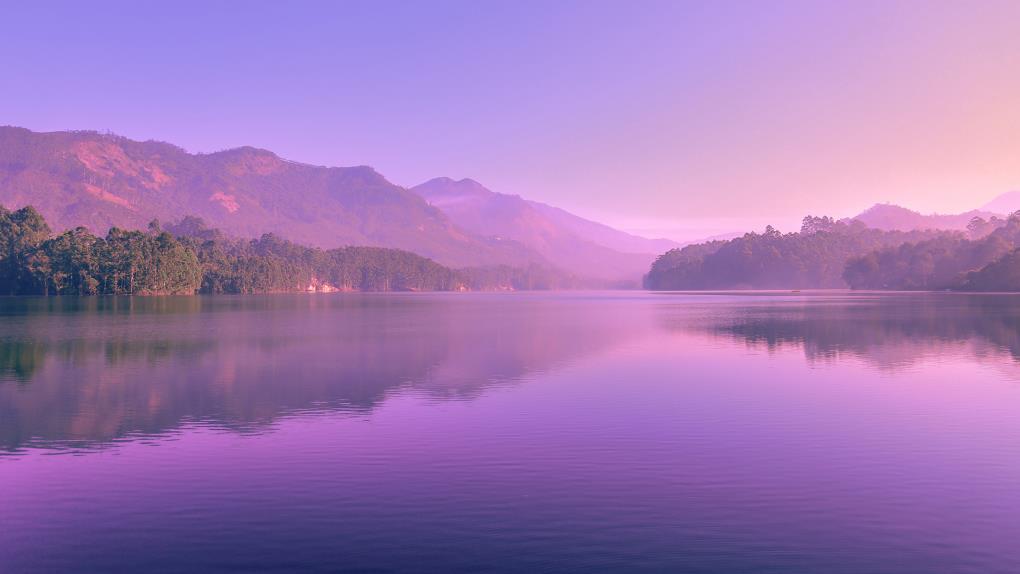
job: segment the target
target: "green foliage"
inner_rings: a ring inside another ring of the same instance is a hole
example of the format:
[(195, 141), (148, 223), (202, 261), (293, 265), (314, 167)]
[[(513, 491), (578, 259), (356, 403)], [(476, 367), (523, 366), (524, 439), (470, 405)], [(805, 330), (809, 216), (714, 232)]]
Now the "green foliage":
[(751, 233), (730, 241), (718, 241), (672, 250), (659, 257), (644, 282), (650, 289), (724, 289), (747, 288), (778, 289), (803, 288), (843, 288), (885, 290), (934, 290), (1019, 291), (1020, 284), (1020, 216), (1019, 212), (1005, 220), (993, 217), (989, 221), (975, 216), (965, 232), (929, 230), (905, 232), (871, 229), (858, 222), (839, 222), (830, 218), (806, 217), (799, 233), (782, 234), (770, 227), (762, 234)]
[(214, 230), (209, 230), (198, 218), (187, 218), (172, 229), (188, 234), (179, 238), (196, 253), (202, 270), (201, 293), (261, 293), (315, 290), (366, 291), (416, 291), (453, 290), (461, 287), (463, 283), (457, 273), (428, 259), (400, 250), (369, 247), (348, 247), (326, 250), (298, 245), (271, 234), (249, 241), (225, 238)]
[(31, 206), (14, 212), (0, 209), (0, 293), (61, 295), (234, 293), (239, 294), (307, 291), (438, 291), (480, 289), (545, 289), (577, 287), (581, 284), (573, 276), (538, 266), (521, 268), (503, 266), (454, 270), (412, 253), (395, 249), (351, 246), (327, 250), (302, 246), (269, 233), (253, 241), (225, 237), (219, 230), (209, 228), (200, 218), (188, 217), (165, 227), (153, 219), (145, 232), (111, 228), (105, 238), (97, 237), (81, 226), (52, 237), (44, 220)]
[(729, 241), (715, 241), (672, 250), (657, 258), (645, 280), (645, 287), (658, 290), (737, 289), (846, 288), (843, 274), (847, 259), (881, 248), (942, 236), (952, 232), (929, 231), (886, 231), (868, 228), (859, 222), (840, 222), (828, 217), (808, 217), (804, 218), (800, 232), (783, 234), (770, 226), (762, 233), (749, 233)]
[(52, 232), (43, 218), (31, 205), (12, 212), (0, 206), (0, 294), (12, 295), (33, 287), (34, 278), (28, 268), (28, 257), (44, 241), (48, 238)]
[(1013, 292), (1020, 291), (1020, 249), (1014, 249), (979, 270), (968, 273), (963, 282), (962, 289), (969, 291), (1000, 292)]
[[(1008, 256), (1020, 242), (1020, 216), (1013, 215), (1006, 221), (995, 219), (988, 223), (975, 217), (969, 229), (970, 236), (977, 238), (968, 240), (961, 234), (945, 234), (925, 241), (904, 243), (898, 246), (879, 249), (847, 260), (844, 276), (849, 286), (856, 289), (931, 290), (959, 289), (968, 290), (1004, 289), (1010, 282), (1007, 278), (1011, 272)], [(988, 230), (989, 223), (995, 227)]]
[(25, 271), (32, 279), (22, 284), (17, 292), (24, 293), (91, 295), (96, 294), (185, 294), (194, 293), (200, 284), (201, 272), (195, 253), (168, 233), (143, 233), (112, 228), (105, 239), (92, 235), (87, 229), (79, 227), (42, 242), (27, 255)]

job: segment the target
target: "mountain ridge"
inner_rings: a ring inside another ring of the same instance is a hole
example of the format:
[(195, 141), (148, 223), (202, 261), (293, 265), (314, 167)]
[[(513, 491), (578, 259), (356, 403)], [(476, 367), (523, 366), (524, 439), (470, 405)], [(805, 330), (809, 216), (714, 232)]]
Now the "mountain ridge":
[[(410, 189), (441, 210), (457, 225), (475, 233), (489, 233), (518, 242), (536, 251), (555, 265), (572, 272), (583, 273), (605, 279), (639, 278), (655, 258), (662, 247), (671, 248), (679, 244), (666, 240), (654, 240), (638, 237), (580, 217), (561, 209), (514, 195), (492, 191), (475, 180), (468, 178), (457, 180), (447, 177), (436, 177)], [(636, 251), (625, 251), (618, 247), (630, 247)]]
[(855, 216), (847, 219), (859, 221), (872, 228), (886, 230), (896, 230), (905, 231), (929, 229), (966, 230), (967, 226), (974, 217), (978, 217), (986, 219), (993, 217), (1002, 217), (1002, 214), (976, 209), (957, 214), (924, 214), (899, 205), (888, 203), (880, 203), (872, 206)]
[(1001, 194), (982, 206), (980, 210), (1009, 215), (1020, 209), (1020, 190), (1013, 190)]
[(247, 146), (197, 155), (167, 142), (133, 140), (125, 137), (88, 131), (38, 132), (11, 126), (0, 127), (0, 203), (12, 209), (33, 204), (57, 230), (83, 226), (103, 234), (108, 227), (142, 228), (153, 218), (171, 220), (194, 214), (230, 234), (253, 238), (269, 231), (300, 243), (327, 248), (345, 245), (364, 245), (404, 249), (453, 266), (496, 264), (516, 265), (549, 264), (541, 255), (518, 243), (465, 232), (415, 193), (392, 183), (370, 166), (324, 167), (286, 160), (268, 150)]

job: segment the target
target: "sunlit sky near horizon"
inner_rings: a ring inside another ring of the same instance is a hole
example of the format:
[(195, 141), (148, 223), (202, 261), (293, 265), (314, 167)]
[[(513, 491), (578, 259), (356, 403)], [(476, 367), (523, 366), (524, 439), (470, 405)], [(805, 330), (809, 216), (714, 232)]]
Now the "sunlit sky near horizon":
[(899, 2), (518, 2), (22, 2), (5, 5), (0, 43), (0, 123), (40, 130), (105, 129), (136, 139), (159, 139), (202, 153), (246, 144), (266, 148), (292, 160), (325, 165), (371, 165), (397, 184), (411, 186), (436, 176), (472, 177), (492, 189), (550, 203), (619, 227), (677, 237), (758, 228), (769, 222), (790, 231), (804, 214), (850, 216), (877, 202), (892, 202), (925, 212), (959, 212), (975, 208), (1020, 185), (1020, 2), (917, 2)]

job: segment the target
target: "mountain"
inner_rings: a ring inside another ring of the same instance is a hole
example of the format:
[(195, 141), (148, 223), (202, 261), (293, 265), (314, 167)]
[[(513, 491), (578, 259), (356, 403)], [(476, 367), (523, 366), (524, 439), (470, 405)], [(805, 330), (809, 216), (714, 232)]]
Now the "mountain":
[(401, 248), (452, 266), (549, 264), (539, 253), (511, 240), (490, 237), (491, 233), (473, 233), (455, 225), (443, 212), (427, 203), (419, 195), (391, 183), (370, 167), (319, 167), (285, 160), (269, 151), (247, 147), (206, 154), (193, 154), (166, 142), (140, 141), (92, 132), (62, 132), (40, 133), (17, 127), (0, 127), (0, 204), (14, 209), (31, 203), (57, 231), (83, 225), (102, 235), (111, 225), (129, 229), (144, 228), (151, 219), (173, 220), (194, 214), (229, 234), (253, 238), (269, 231), (299, 243), (329, 248), (345, 245), (359, 245)]
[(680, 246), (678, 242), (665, 238), (651, 239), (624, 232), (600, 223), (577, 216), (560, 208), (536, 201), (527, 201), (528, 204), (542, 213), (554, 223), (588, 241), (625, 253), (659, 253)]
[(676, 243), (666, 240), (651, 240), (631, 235), (585, 219), (548, 205), (523, 199), (519, 196), (493, 192), (474, 180), (440, 177), (410, 188), (445, 214), (457, 225), (473, 233), (494, 235), (518, 242), (536, 251), (554, 264), (566, 270), (599, 278), (618, 280), (623, 279), (638, 280), (661, 250), (676, 247)]
[(1020, 190), (1005, 192), (981, 207), (981, 210), (995, 213), (1008, 215), (1020, 210)]
[(904, 231), (930, 229), (965, 230), (972, 218), (979, 217), (987, 219), (1000, 213), (983, 210), (972, 210), (964, 213), (947, 215), (939, 214), (924, 215), (918, 212), (894, 204), (877, 204), (851, 219), (859, 221), (872, 228), (886, 230), (899, 230)]
[[(801, 231), (783, 234), (770, 226), (762, 233), (749, 233), (735, 239), (691, 245), (666, 252), (655, 261), (644, 281), (645, 287), (654, 290), (779, 289), (841, 289), (853, 284), (847, 274), (848, 260), (908, 244), (920, 244), (934, 240), (969, 244), (956, 232), (934, 229), (902, 231), (876, 229), (853, 220), (835, 221), (830, 217), (805, 217)], [(908, 271), (931, 272), (931, 265), (921, 258), (917, 261), (909, 260), (902, 267)], [(979, 258), (996, 252), (997, 246), (983, 251)], [(869, 272), (873, 269), (865, 265), (861, 272)], [(945, 271), (936, 264), (937, 273)], [(956, 272), (957, 266), (947, 266)]]

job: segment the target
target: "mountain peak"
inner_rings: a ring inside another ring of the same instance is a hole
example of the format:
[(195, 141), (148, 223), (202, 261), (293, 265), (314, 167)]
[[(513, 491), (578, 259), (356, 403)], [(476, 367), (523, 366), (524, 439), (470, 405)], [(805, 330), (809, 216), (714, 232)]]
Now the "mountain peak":
[(981, 207), (982, 210), (1001, 214), (1008, 215), (1020, 210), (1020, 190), (1014, 190), (1001, 194)]
[(862, 212), (857, 218), (870, 215), (911, 215), (922, 216), (920, 212), (892, 203), (876, 203)]
[(932, 229), (965, 230), (969, 222), (975, 217), (988, 218), (996, 214), (987, 211), (973, 210), (958, 214), (924, 214), (892, 203), (880, 203), (872, 206), (851, 219), (859, 221), (870, 227), (885, 230), (899, 230), (906, 231)]
[(485, 191), (490, 191), (477, 181), (471, 178), (463, 178), (458, 180), (445, 176), (438, 176), (414, 187), (423, 188), (436, 188), (441, 186), (445, 187), (485, 189)]
[(471, 231), (512, 239), (534, 249), (556, 264), (568, 270), (580, 273), (592, 273), (594, 269), (610, 278), (636, 277), (644, 271), (657, 254), (676, 246), (673, 242), (651, 240), (625, 233), (596, 222), (587, 220), (560, 209), (512, 195), (492, 191), (473, 179), (467, 178), (456, 180), (446, 177), (437, 177), (410, 189), (442, 211), (455, 223)]
[(500, 195), (488, 189), (475, 180), (468, 178), (458, 180), (448, 177), (436, 177), (416, 186), (410, 189), (434, 205), (439, 206), (493, 197)]
[(274, 152), (264, 149), (251, 146), (239, 146), (241, 147), (230, 148), (208, 154), (210, 156), (239, 157), (266, 157), (280, 159)]

